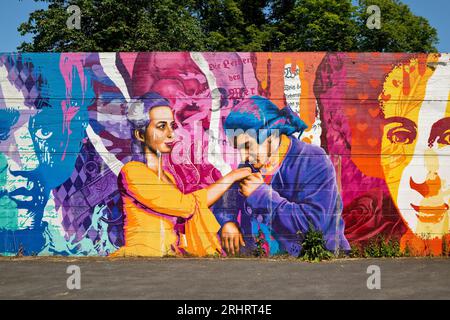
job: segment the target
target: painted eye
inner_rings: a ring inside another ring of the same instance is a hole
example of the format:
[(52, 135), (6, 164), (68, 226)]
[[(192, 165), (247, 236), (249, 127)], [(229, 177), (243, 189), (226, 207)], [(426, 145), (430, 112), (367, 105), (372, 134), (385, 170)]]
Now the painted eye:
[(442, 134), (437, 141), (439, 145), (450, 145), (450, 130), (448, 130)]
[(404, 128), (401, 128), (397, 127), (388, 131), (387, 136), (387, 137), (391, 143), (396, 144), (410, 144), (414, 141), (415, 137), (415, 136), (414, 132), (412, 132)]
[(53, 135), (53, 132), (47, 130), (43, 128), (41, 128), (37, 130), (35, 134), (37, 138), (42, 139), (40, 140), (45, 140), (49, 138)]

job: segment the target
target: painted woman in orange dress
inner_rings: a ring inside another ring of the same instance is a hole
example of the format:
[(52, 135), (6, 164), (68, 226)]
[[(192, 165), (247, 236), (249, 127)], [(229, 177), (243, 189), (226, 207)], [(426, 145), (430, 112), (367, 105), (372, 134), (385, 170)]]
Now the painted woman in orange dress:
[[(123, 202), (123, 208), (125, 215), (125, 225), (124, 229), (125, 245), (111, 255), (112, 257), (131, 256), (151, 256), (184, 255), (201, 256), (221, 254), (222, 250), (217, 234), (220, 229), (220, 225), (209, 208), (213, 204), (228, 190), (233, 183), (250, 175), (251, 171), (247, 168), (243, 168), (232, 171), (221, 179), (203, 189), (185, 195), (176, 187), (174, 178), (162, 168), (161, 155), (170, 153), (175, 142), (175, 123), (172, 110), (168, 101), (155, 93), (148, 93), (136, 102), (129, 105), (127, 117), (132, 126), (132, 133), (133, 139), (132, 148), (133, 154), (141, 161), (131, 161), (124, 165), (118, 177), (118, 182)], [(181, 220), (184, 228), (179, 228)]]

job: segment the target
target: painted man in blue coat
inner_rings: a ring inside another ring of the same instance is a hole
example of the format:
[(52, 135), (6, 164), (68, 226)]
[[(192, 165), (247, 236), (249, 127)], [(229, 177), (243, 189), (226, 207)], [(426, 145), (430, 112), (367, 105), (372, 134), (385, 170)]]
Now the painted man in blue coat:
[(346, 251), (350, 249), (349, 244), (344, 235), (344, 223), (340, 214), (340, 196), (337, 189), (335, 170), (330, 160), (322, 148), (302, 142), (292, 135), (297, 132), (301, 133), (307, 126), (288, 106), (281, 110), (268, 99), (258, 96), (254, 96), (235, 105), (224, 122), (224, 129), (229, 140), (239, 152), (243, 165), (251, 166), (255, 174), (233, 186), (213, 207), (213, 211), (221, 226), (220, 234), (223, 248), (230, 254), (238, 253), (253, 254), (256, 247), (256, 240), (261, 240), (268, 255), (287, 253), (293, 256), (299, 256), (302, 250), (301, 245), (304, 235), (312, 227), (323, 232), (326, 248), (331, 251), (338, 249)]

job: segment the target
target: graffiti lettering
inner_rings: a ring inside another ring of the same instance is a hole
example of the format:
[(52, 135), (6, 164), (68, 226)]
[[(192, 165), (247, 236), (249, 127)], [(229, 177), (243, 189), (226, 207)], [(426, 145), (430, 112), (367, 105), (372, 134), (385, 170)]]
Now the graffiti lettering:
[(245, 59), (235, 60), (229, 60), (227, 59), (222, 62), (222, 65), (224, 69), (230, 69), (230, 67), (234, 67), (238, 66), (252, 63), (255, 60), (251, 58), (243, 58)]
[(240, 80), (240, 78), (241, 80), (240, 75), (236, 74), (237, 75), (229, 75), (229, 80), (231, 81), (236, 80)]

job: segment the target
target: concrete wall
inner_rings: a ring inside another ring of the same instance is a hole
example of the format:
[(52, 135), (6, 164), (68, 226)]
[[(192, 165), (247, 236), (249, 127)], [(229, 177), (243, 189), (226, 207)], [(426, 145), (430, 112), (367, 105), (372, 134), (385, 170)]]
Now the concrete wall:
[[(449, 241), (450, 156), (450, 67), (448, 54), (360, 53), (84, 53), (0, 54), (0, 255), (15, 255), (19, 250), (28, 255), (141, 255), (145, 256), (186, 255), (223, 255), (222, 225), (233, 223), (242, 231), (245, 254), (253, 254), (259, 239), (267, 255), (286, 253), (296, 256), (301, 252), (302, 237), (312, 225), (323, 232), (329, 251), (348, 251), (352, 244), (365, 245), (377, 236), (397, 240), (416, 255), (442, 254), (443, 242)], [(301, 134), (293, 133), (278, 153), (274, 152), (270, 164), (261, 168), (266, 182), (250, 195), (242, 196), (237, 185), (209, 209), (203, 189), (237, 167), (242, 158), (229, 142), (224, 131), (224, 124), (230, 113), (241, 112), (243, 125), (248, 125), (248, 119), (264, 121), (266, 115), (261, 110), (263, 103), (272, 103), (279, 108), (279, 129), (293, 124), (292, 113), (286, 111), (286, 105), (308, 126)], [(170, 154), (161, 154), (162, 167), (173, 177), (173, 184), (165, 182), (153, 171), (126, 163), (144, 160), (130, 120), (144, 120), (135, 113), (155, 101), (158, 96), (166, 99), (172, 111), (177, 142)]]

